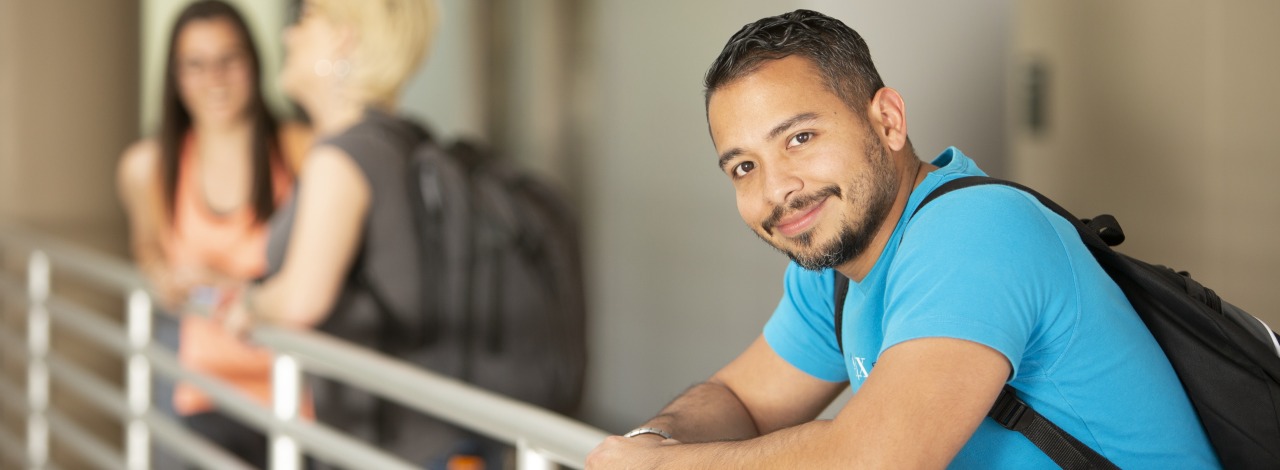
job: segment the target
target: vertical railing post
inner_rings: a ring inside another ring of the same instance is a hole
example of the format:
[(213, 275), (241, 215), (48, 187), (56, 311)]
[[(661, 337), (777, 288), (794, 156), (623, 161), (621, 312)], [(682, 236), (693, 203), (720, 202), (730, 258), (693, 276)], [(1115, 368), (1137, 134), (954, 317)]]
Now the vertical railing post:
[(143, 289), (133, 289), (129, 294), (126, 303), (126, 316), (129, 351), (126, 373), (126, 390), (129, 413), (129, 418), (126, 424), (126, 466), (131, 470), (145, 470), (150, 468), (150, 431), (145, 422), (144, 418), (151, 405), (152, 380), (150, 363), (145, 354), (152, 337), (152, 327), (153, 317), (151, 299)]
[(537, 449), (530, 445), (526, 439), (521, 438), (516, 442), (517, 458), (517, 470), (555, 470), (559, 468), (558, 465), (539, 452)]
[(27, 441), (28, 467), (34, 469), (42, 469), (48, 464), (49, 450), (49, 431), (46, 413), (49, 403), (49, 373), (47, 365), (47, 358), (50, 342), (50, 319), (46, 304), (49, 296), (51, 283), (50, 261), (43, 251), (33, 251), (30, 255), (27, 267), (27, 293), (28, 297), (27, 336), (28, 355), (27, 374), (27, 396), (28, 400)]
[[(297, 360), (291, 355), (277, 352), (273, 363), (272, 374), (272, 390), (273, 410), (276, 417), (282, 424), (297, 419), (301, 405), (302, 374)], [(299, 470), (301, 466), (300, 452), (296, 441), (279, 430), (271, 433), (270, 470)]]

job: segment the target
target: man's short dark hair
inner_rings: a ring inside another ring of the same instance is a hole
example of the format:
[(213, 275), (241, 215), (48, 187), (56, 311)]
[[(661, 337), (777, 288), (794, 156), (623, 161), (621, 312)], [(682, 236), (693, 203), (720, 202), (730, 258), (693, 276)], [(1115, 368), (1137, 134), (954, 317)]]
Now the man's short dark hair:
[(704, 77), (705, 97), (708, 104), (711, 96), (717, 89), (753, 72), (766, 62), (795, 55), (809, 59), (820, 72), (827, 87), (852, 109), (860, 113), (864, 112), (869, 101), (884, 84), (873, 63), (866, 43), (858, 33), (840, 21), (815, 11), (800, 9), (783, 15), (768, 17), (746, 25), (732, 36)]

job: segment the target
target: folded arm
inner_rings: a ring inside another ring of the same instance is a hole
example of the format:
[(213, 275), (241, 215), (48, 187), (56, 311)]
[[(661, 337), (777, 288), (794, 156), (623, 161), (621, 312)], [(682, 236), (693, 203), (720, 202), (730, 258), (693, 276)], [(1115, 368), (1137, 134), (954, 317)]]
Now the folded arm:
[[(252, 318), (286, 326), (306, 328), (322, 322), (329, 314), (358, 252), (364, 227), (364, 222), (372, 197), (369, 185), (358, 165), (342, 150), (329, 146), (317, 147), (306, 159), (304, 170), (300, 175), (294, 220), (283, 263), (279, 271), (259, 286), (247, 289), (242, 295), (248, 298), (233, 304), (230, 316), (239, 318), (235, 322), (248, 322), (235, 309), (249, 308)], [(249, 326), (245, 324), (230, 325), (232, 330), (241, 330)]]
[(706, 381), (690, 388), (644, 425), (664, 430), (672, 434), (673, 439), (686, 443), (749, 439), (810, 420), (817, 416), (847, 384), (821, 381), (793, 367), (774, 353), (763, 337), (759, 337), (744, 353)]
[[(664, 413), (647, 424), (655, 427), (668, 426), (674, 441), (659, 442), (659, 438), (610, 438), (589, 455), (588, 466), (595, 468), (783, 467), (798, 468), (866, 467), (873, 468), (944, 468), (967, 441), (990, 408), (1009, 373), (1008, 361), (997, 351), (973, 342), (943, 338), (924, 338), (901, 343), (886, 351), (858, 392), (832, 421), (811, 421), (840, 389), (839, 385), (822, 382), (788, 365), (761, 340), (718, 374), (730, 392), (714, 396), (729, 403), (706, 406), (682, 396), (667, 408), (679, 413)], [(752, 439), (709, 442), (718, 439), (733, 439), (746, 430), (739, 415), (730, 415), (725, 424), (706, 433), (706, 424), (722, 418), (714, 414), (732, 408), (733, 396), (761, 435)]]

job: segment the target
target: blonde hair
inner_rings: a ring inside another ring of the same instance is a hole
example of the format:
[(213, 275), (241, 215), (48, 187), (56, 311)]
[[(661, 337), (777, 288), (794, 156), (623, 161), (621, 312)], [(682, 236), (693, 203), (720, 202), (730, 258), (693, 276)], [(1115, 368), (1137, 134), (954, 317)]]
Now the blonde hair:
[(417, 70), (430, 47), (439, 19), (439, 10), (435, 0), (312, 0), (311, 4), (316, 12), (333, 24), (351, 27), (359, 41), (352, 55), (349, 79), (361, 99), (390, 108), (394, 105), (403, 86)]

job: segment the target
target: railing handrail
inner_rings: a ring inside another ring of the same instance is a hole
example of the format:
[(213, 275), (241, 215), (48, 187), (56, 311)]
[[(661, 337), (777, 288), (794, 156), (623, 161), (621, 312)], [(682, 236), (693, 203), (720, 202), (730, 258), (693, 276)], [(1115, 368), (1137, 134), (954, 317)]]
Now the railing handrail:
[[(327, 377), (390, 399), (407, 407), (514, 445), (526, 446), (556, 462), (580, 468), (591, 448), (607, 436), (604, 431), (536, 406), (515, 400), (353, 344), (320, 332), (294, 330), (260, 325), (250, 334), (253, 340), (279, 353), (296, 357), (305, 371)], [(0, 251), (43, 252), (59, 273), (68, 272), (127, 296), (131, 292), (145, 288), (146, 284), (132, 264), (122, 259), (78, 246), (8, 222), (0, 221)], [(293, 435), (299, 428), (278, 421), (273, 429)], [(313, 433), (303, 432), (291, 436), (305, 443)], [(172, 375), (166, 367), (159, 367), (160, 372)], [(261, 410), (273, 419), (269, 410)]]
[(27, 252), (38, 250), (45, 252), (53, 263), (100, 285), (126, 293), (135, 289), (145, 289), (148, 285), (132, 264), (117, 257), (55, 238), (10, 222), (0, 220), (0, 246)]
[(564, 464), (581, 467), (587, 453), (608, 435), (602, 431), (562, 415), (466, 383), (444, 375), (421, 369), (407, 362), (390, 358), (322, 333), (262, 326), (251, 335), (254, 340), (288, 352), (303, 363), (303, 369), (315, 374), (349, 383), (360, 384), (364, 389), (409, 407), (514, 445), (521, 440), (538, 449), (547, 452), (552, 459)]

